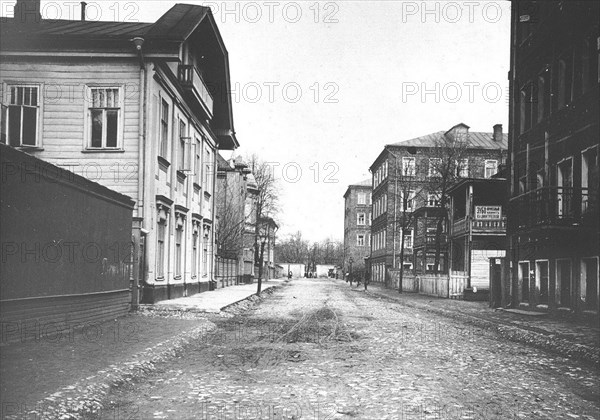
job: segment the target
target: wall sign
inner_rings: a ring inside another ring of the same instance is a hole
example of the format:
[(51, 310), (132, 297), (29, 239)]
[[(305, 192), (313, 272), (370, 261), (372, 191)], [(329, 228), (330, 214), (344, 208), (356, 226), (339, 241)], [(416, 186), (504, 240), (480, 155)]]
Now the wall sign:
[(501, 206), (475, 206), (475, 219), (494, 220), (500, 220), (502, 217)]

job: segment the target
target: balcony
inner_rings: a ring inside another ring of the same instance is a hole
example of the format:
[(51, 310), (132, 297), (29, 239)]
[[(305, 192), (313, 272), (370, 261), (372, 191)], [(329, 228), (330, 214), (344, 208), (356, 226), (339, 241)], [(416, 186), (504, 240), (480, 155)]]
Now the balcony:
[(213, 117), (213, 106), (214, 102), (213, 98), (196, 67), (192, 65), (179, 65), (178, 70), (178, 78), (184, 89), (192, 93), (194, 97), (209, 119)]
[(560, 187), (543, 187), (520, 195), (511, 199), (511, 204), (515, 227), (558, 226), (578, 226), (588, 221), (597, 222), (598, 212), (598, 195), (586, 188)]
[(460, 236), (468, 233), (481, 235), (492, 234), (502, 234), (506, 232), (506, 216), (499, 219), (473, 219), (470, 217), (464, 217), (453, 222), (452, 227), (452, 237)]
[[(429, 233), (425, 235), (416, 235), (414, 241), (414, 247), (417, 248), (421, 247), (425, 245), (429, 248), (434, 248), (436, 244), (436, 237), (435, 233)], [(447, 244), (447, 236), (445, 232), (440, 235), (440, 244), (443, 246)]]

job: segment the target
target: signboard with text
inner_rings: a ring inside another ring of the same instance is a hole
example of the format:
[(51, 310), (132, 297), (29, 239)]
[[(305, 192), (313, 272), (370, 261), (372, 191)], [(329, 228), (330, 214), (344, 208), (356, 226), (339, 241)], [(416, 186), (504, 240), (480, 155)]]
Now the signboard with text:
[(498, 220), (502, 218), (501, 206), (475, 206), (475, 219), (492, 220)]

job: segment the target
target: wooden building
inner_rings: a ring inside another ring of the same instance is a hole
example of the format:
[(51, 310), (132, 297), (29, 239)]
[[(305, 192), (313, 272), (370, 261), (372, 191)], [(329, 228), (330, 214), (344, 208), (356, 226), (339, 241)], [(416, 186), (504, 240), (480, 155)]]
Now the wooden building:
[(510, 155), (510, 204), (508, 218), (510, 287), (505, 301), (512, 306), (547, 311), (588, 313), (597, 318), (600, 298), (599, 275), (599, 165), (598, 161), (600, 133), (599, 80), (599, 27), (600, 3), (593, 1), (563, 1), (559, 2), (513, 1), (511, 9), (510, 127), (509, 151)]
[(238, 145), (233, 124), (227, 51), (209, 7), (177, 4), (153, 23), (71, 21), (40, 19), (40, 0), (18, 0), (14, 18), (4, 18), (0, 31), (0, 84), (2, 88), (2, 141), (133, 198), (135, 205), (132, 223), (139, 264), (134, 267), (143, 292), (142, 301), (149, 302), (182, 296), (207, 289), (214, 276), (214, 238), (216, 155), (218, 149), (235, 149)]
[(506, 179), (501, 178), (481, 179), (470, 178), (461, 181), (450, 188), (449, 193), (451, 199), (449, 225), (450, 251), (449, 268), (451, 276), (459, 276), (464, 275), (467, 281), (462, 288), (453, 292), (461, 297), (477, 300), (487, 300), (490, 288), (490, 258), (505, 257), (506, 247)]

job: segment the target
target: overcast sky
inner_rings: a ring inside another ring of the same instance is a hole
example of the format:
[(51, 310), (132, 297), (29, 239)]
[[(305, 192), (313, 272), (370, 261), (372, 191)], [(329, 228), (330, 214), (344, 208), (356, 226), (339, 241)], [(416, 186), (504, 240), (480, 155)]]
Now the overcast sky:
[[(370, 177), (368, 168), (385, 145), (448, 128), (460, 122), (470, 125), (472, 131), (491, 131), (494, 124), (502, 123), (507, 130), (510, 10), (509, 2), (438, 2), (362, 1), (319, 2), (309, 1), (224, 2), (180, 1), (211, 6), (229, 54), (234, 102), (234, 123), (241, 148), (233, 153), (243, 155), (255, 153), (273, 164), (281, 185), (280, 237), (299, 230), (312, 241), (343, 238), (343, 195), (348, 185)], [(170, 1), (90, 1), (88, 5), (88, 20), (155, 21), (175, 3)], [(42, 0), (43, 18), (79, 19), (79, 2)], [(2, 16), (14, 1), (0, 2)]]

